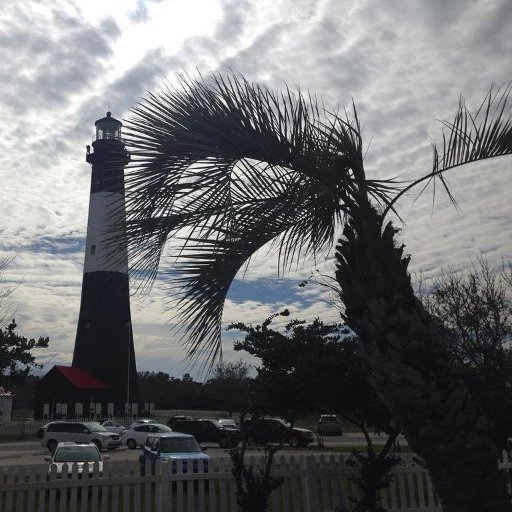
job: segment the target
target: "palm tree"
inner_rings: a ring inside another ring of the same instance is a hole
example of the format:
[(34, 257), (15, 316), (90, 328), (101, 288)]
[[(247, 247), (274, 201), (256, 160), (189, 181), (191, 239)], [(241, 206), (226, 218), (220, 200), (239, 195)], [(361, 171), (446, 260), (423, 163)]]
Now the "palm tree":
[[(270, 242), (279, 251), (280, 271), (304, 259), (335, 250), (336, 279), (345, 309), (341, 316), (360, 338), (361, 355), (371, 384), (402, 426), (409, 445), (424, 459), (445, 511), (511, 511), (510, 499), (497, 464), (499, 454), (488, 435), (488, 425), (453, 366), (441, 336), (413, 292), (408, 271), (409, 260), (396, 240), (396, 230), (387, 215), (395, 211), (396, 199), (410, 189), (393, 180), (371, 180), (365, 175), (360, 124), (355, 107), (341, 114), (330, 112), (313, 96), (288, 90), (277, 94), (234, 74), (195, 79), (182, 76), (180, 86), (150, 95), (134, 108), (126, 138), (134, 161), (126, 177), (128, 238), (134, 272), (146, 284), (155, 278), (168, 239), (173, 265), (169, 272), (174, 319), (180, 322), (191, 359), (211, 362), (220, 352), (221, 318), (224, 301), (233, 278), (256, 251)], [(491, 89), (480, 109), (472, 116), (461, 99), (454, 123), (447, 123), (441, 152), (434, 146), (433, 170), (416, 183), (439, 180), (450, 193), (442, 173), (467, 163), (512, 153), (512, 127), (507, 108), (510, 86), (502, 90)], [(342, 237), (337, 236), (339, 226), (343, 227)]]

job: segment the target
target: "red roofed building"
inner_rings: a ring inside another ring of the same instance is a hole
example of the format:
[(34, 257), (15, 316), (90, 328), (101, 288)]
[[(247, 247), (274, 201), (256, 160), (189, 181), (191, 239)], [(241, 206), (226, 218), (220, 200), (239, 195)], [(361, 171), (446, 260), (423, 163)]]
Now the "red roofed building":
[(99, 379), (91, 375), (87, 370), (83, 368), (62, 366), (61, 364), (53, 367), (60, 373), (77, 389), (109, 389), (109, 386)]
[[(82, 404), (82, 408), (84, 416), (88, 416), (91, 408), (91, 404), (100, 403), (105, 403), (110, 401), (110, 386), (101, 380), (91, 374), (88, 370), (84, 368), (56, 365), (40, 380), (36, 394), (36, 403), (35, 418), (43, 418), (46, 416), (54, 418), (59, 413), (56, 410), (57, 404), (67, 404), (67, 416), (74, 416), (75, 412), (75, 404)], [(44, 408), (44, 404), (49, 404), (49, 410), (45, 415)]]

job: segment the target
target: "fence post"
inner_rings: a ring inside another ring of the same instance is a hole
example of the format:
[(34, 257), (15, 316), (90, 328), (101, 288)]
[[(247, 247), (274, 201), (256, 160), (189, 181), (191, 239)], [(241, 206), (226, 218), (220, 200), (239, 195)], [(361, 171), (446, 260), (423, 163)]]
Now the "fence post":
[[(163, 467), (163, 463), (158, 459), (155, 464), (154, 473), (156, 477), (155, 484), (155, 512), (163, 512), (165, 500), (163, 499), (165, 492), (165, 485), (167, 485), (167, 478), (165, 474), (165, 468)], [(148, 467), (151, 468), (152, 464), (146, 464), (146, 474), (148, 474)], [(149, 474), (151, 474), (151, 470), (150, 468)]]
[(305, 508), (305, 512), (317, 512), (318, 505), (317, 494), (317, 481), (315, 471), (316, 465), (314, 455), (304, 457), (305, 469), (304, 496), (305, 502), (304, 504)]

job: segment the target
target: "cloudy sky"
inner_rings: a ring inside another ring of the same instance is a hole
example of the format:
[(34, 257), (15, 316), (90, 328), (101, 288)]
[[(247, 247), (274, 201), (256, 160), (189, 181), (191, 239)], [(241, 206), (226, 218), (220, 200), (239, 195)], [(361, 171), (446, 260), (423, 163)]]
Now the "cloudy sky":
[[(1, 286), (22, 281), (16, 292), (18, 332), (28, 336), (50, 335), (50, 349), (42, 356), (46, 366), (71, 362), (79, 307), (91, 169), (85, 161), (85, 146), (92, 141), (94, 122), (109, 110), (119, 119), (126, 119), (137, 102), (147, 93), (174, 82), (176, 72), (236, 71), (275, 90), (286, 84), (310, 90), (335, 108), (356, 101), (367, 145), (366, 168), (369, 175), (380, 178), (396, 176), (411, 180), (430, 170), (432, 141), (440, 141), (440, 120), (453, 118), (460, 93), (476, 108), (491, 84), (503, 84), (512, 80), (512, 11), (509, 0), (132, 0), (113, 2), (101, 0), (3, 0), (0, 12), (0, 131), (0, 254), (19, 254), (4, 274)], [(455, 171), (449, 177), (461, 211), (453, 209), (445, 195), (426, 193), (414, 203), (414, 195), (401, 201), (402, 238), (412, 256), (411, 271), (430, 277), (447, 265), (460, 268), (483, 253), (493, 263), (512, 256), (512, 156)], [(226, 323), (233, 321), (258, 322), (287, 305), (299, 318), (338, 321), (338, 314), (325, 287), (298, 288), (297, 283), (311, 273), (307, 263), (277, 282), (275, 256), (263, 253), (231, 289), (224, 317)], [(180, 377), (187, 370), (183, 348), (170, 332), (164, 287), (157, 282), (150, 295), (131, 299), (138, 370), (163, 370)], [(234, 334), (228, 334), (224, 340), (225, 359), (236, 360), (240, 355), (230, 350)], [(329, 274), (333, 269), (328, 257), (317, 264), (320, 271)]]

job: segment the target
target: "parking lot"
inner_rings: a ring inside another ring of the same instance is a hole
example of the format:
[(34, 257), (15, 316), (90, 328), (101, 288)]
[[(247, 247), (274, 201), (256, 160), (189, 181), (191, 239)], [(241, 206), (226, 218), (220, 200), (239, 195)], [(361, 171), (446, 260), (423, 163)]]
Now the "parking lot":
[[(42, 447), (39, 441), (28, 441), (4, 443), (0, 443), (0, 467), (9, 466), (44, 464), (44, 457), (48, 455), (48, 451)], [(282, 452), (290, 452), (296, 454), (301, 454), (322, 451), (327, 453), (345, 448), (349, 451), (354, 446), (365, 446), (364, 435), (357, 433), (347, 433), (342, 436), (324, 436), (324, 449), (319, 449), (316, 442), (305, 448), (294, 448), (284, 447)], [(130, 450), (123, 446), (103, 453), (110, 455), (110, 460), (117, 461), (122, 461), (139, 460), (140, 449)], [(219, 448), (218, 444), (208, 443), (203, 443), (210, 457), (227, 457), (229, 454), (229, 450)], [(385, 435), (374, 435), (371, 440), (376, 444), (384, 444), (387, 438)], [(262, 453), (263, 448), (249, 448), (249, 453)]]

